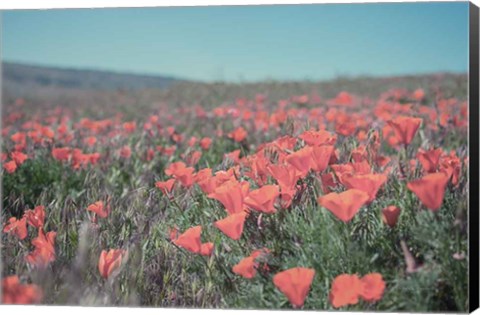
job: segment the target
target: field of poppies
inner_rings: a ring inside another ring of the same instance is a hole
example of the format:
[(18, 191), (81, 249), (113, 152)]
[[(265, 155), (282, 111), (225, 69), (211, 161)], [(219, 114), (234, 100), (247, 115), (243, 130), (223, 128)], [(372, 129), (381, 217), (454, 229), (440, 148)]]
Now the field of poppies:
[(433, 84), (403, 88), (386, 88), (379, 94), (352, 92), (339, 84), (331, 97), (312, 91), (299, 91), (280, 98), (261, 88), (253, 95), (213, 95), (172, 105), (167, 98), (124, 111), (110, 103), (92, 103), (90, 108), (73, 104), (37, 104), (34, 99), (18, 98), (6, 101), (2, 110), (2, 229), (1, 246), (2, 304), (19, 304), (220, 308), (385, 311), (468, 311), (468, 106), (466, 93), (445, 76)]

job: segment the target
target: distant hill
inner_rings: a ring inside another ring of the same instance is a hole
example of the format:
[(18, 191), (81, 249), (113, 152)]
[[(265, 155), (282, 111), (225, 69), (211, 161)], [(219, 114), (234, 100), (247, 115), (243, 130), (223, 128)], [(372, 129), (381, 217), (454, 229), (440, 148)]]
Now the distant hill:
[(428, 95), (434, 95), (439, 88), (445, 98), (456, 97), (464, 101), (468, 94), (468, 73), (438, 73), (380, 77), (369, 76), (349, 77), (338, 77), (334, 79), (321, 81), (277, 81), (273, 80), (251, 83), (206, 82), (190, 81), (164, 76), (157, 76), (90, 70), (67, 69), (3, 62), (2, 84), (2, 96), (3, 110), (10, 104), (14, 104), (16, 99), (23, 98), (41, 108), (49, 108), (57, 105), (76, 108), (84, 107), (92, 109), (92, 115), (107, 109), (117, 110), (121, 107), (123, 112), (129, 112), (133, 118), (142, 109), (154, 110), (160, 103), (175, 106), (201, 104), (207, 107), (217, 106), (241, 98), (253, 99), (257, 94), (264, 94), (273, 102), (282, 99), (287, 99), (295, 95), (318, 95), (323, 100), (334, 97), (341, 91), (347, 91), (355, 95), (374, 98), (392, 88), (413, 91), (418, 88), (423, 88)]
[(135, 74), (119, 73), (107, 71), (87, 70), (72, 69), (41, 66), (21, 64), (17, 63), (3, 62), (2, 84), (4, 89), (15, 94), (23, 94), (22, 91), (48, 88), (53, 89), (82, 90), (94, 90), (98, 91), (119, 90), (160, 89), (166, 88), (175, 83), (184, 81), (176, 78), (163, 76), (139, 75)]

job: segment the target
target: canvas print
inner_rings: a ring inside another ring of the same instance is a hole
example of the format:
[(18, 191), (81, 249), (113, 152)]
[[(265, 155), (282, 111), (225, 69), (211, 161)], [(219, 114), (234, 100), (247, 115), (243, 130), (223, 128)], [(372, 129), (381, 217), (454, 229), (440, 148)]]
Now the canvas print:
[(43, 305), (308, 310), (424, 312), (466, 312), (469, 308), (469, 121), (468, 84), (469, 2), (462, 2), (278, 5), (28, 10), (6, 10), (2, 12), (1, 241), (1, 303)]

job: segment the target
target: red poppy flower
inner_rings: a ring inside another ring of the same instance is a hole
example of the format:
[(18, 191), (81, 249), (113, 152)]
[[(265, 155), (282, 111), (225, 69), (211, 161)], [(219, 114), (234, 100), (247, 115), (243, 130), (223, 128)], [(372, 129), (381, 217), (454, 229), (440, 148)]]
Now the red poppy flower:
[(286, 295), (291, 304), (296, 307), (302, 307), (310, 289), (313, 279), (315, 275), (315, 270), (307, 268), (298, 267), (296, 268), (292, 268), (282, 272), (278, 273), (273, 277), (273, 281), (275, 285), (282, 293)]
[(391, 205), (383, 209), (382, 210), (382, 218), (383, 222), (393, 228), (396, 224), (398, 220), (401, 210), (401, 209), (396, 206)]
[(449, 176), (444, 173), (440, 172), (441, 173), (435, 173), (429, 174), (417, 180), (408, 183), (406, 187), (414, 193), (426, 207), (433, 211), (437, 211), (441, 207), (443, 200), (446, 186), (449, 180)]
[(363, 288), (362, 283), (357, 275), (342, 274), (337, 276), (332, 283), (331, 290), (329, 296), (330, 303), (336, 308), (337, 308), (349, 305), (356, 305), (359, 301), (359, 295)]
[(399, 142), (409, 146), (422, 122), (422, 119), (413, 117), (400, 116), (392, 120), (388, 121), (388, 124), (392, 127)]
[(174, 244), (187, 250), (193, 253), (199, 253), (201, 249), (201, 240), (200, 240), (202, 228), (201, 226), (197, 226), (187, 229), (185, 232), (178, 236), (178, 238), (173, 241)]
[(122, 263), (127, 253), (126, 250), (120, 249), (111, 249), (107, 252), (106, 250), (102, 250), (99, 260), (98, 264), (98, 268), (100, 273), (103, 278), (107, 279), (118, 270)]
[(276, 211), (274, 204), (276, 200), (280, 193), (278, 185), (266, 185), (256, 190), (252, 190), (245, 199), (245, 204), (255, 210), (260, 211), (266, 213), (275, 213)]
[(234, 240), (238, 240), (241, 236), (243, 229), (244, 224), (247, 213), (245, 212), (240, 212), (231, 215), (221, 220), (215, 221), (214, 225), (223, 232), (227, 236)]
[(18, 220), (14, 217), (13, 217), (9, 219), (8, 224), (5, 224), (5, 226), (3, 230), (4, 233), (8, 233), (14, 235), (20, 239), (21, 240), (25, 239), (26, 238), (28, 234), (27, 227), (27, 220), (25, 217), (19, 220)]
[(333, 192), (329, 194), (319, 197), (318, 200), (319, 204), (326, 208), (330, 211), (339, 219), (344, 222), (349, 222), (355, 215), (358, 211), (369, 199), (369, 195), (363, 191), (356, 189), (350, 189), (346, 191), (341, 193), (337, 193)]
[(365, 301), (370, 302), (374, 302), (380, 300), (382, 297), (386, 286), (381, 274), (377, 273), (370, 273), (361, 278), (361, 286), (360, 295)]
[(31, 284), (22, 284), (19, 279), (17, 275), (14, 275), (3, 278), (2, 282), (1, 299), (0, 304), (17, 304), (21, 305), (30, 304), (35, 304), (39, 303), (42, 299), (43, 295), (42, 291), (37, 285)]

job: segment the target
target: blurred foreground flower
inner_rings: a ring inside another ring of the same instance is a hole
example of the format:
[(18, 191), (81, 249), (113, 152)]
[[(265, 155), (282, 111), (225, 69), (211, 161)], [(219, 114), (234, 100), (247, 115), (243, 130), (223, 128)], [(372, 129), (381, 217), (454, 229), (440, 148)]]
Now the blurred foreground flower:
[(40, 288), (36, 285), (32, 284), (21, 284), (17, 275), (14, 275), (6, 277), (2, 280), (1, 300), (1, 304), (36, 304), (40, 302), (42, 298), (42, 292)]

